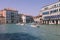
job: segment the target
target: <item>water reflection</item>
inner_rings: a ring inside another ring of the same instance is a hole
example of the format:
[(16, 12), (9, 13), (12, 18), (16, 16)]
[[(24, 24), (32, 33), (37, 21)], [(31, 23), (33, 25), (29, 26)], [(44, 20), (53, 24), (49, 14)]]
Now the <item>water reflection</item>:
[(8, 33), (0, 34), (0, 40), (41, 40), (41, 39), (33, 36), (26, 33), (20, 32), (22, 33)]

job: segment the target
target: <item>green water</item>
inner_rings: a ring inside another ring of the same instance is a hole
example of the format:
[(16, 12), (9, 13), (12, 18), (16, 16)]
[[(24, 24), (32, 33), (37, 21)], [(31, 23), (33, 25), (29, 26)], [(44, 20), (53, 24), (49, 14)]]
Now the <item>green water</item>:
[(35, 27), (36, 28), (29, 26), (31, 25), (27, 25), (29, 24), (23, 26), (12, 24), (8, 24), (4, 25), (0, 25), (0, 33), (18, 33), (23, 32), (29, 34), (33, 36), (38, 37), (42, 40), (60, 40), (60, 25), (40, 25), (40, 27), (39, 28)]

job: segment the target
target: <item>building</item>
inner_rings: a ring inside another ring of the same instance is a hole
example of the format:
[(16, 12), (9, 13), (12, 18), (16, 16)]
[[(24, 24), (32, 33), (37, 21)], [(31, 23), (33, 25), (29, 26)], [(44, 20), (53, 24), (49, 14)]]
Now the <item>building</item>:
[(22, 23), (26, 23), (26, 16), (23, 14), (19, 14), (19, 22)]
[(42, 24), (43, 19), (42, 21), (42, 15), (39, 15), (34, 17), (34, 22), (37, 23)]
[(40, 11), (41, 15), (42, 13), (43, 24), (60, 24), (60, 1), (55, 3), (54, 3), (43, 7)]
[(25, 23), (30, 23), (34, 22), (33, 17), (29, 15), (20, 14), (19, 17), (19, 21)]
[(5, 17), (1, 16), (0, 17), (0, 24), (4, 24), (5, 22)]
[(18, 11), (17, 10), (9, 9), (11, 8), (6, 8), (2, 10), (0, 10), (0, 16), (3, 16), (0, 18), (4, 17), (2, 18), (5, 19), (0, 22), (4, 21), (3, 24), (7, 24), (8, 23), (9, 24), (14, 23), (18, 23), (19, 21), (18, 15)]
[(24, 14), (18, 14), (19, 16), (19, 22), (22, 23), (23, 23), (22, 15)]
[(26, 16), (23, 14), (19, 14), (19, 22), (22, 23), (26, 23)]
[(33, 16), (27, 15), (26, 18), (26, 23), (30, 23), (34, 22)]

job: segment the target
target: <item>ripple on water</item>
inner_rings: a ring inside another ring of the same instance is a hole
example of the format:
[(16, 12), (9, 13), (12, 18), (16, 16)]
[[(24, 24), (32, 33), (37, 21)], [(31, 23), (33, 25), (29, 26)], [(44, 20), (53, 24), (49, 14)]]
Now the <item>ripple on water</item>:
[(35, 37), (31, 35), (24, 33), (7, 33), (3, 34), (0, 34), (0, 40), (42, 40), (37, 37)]

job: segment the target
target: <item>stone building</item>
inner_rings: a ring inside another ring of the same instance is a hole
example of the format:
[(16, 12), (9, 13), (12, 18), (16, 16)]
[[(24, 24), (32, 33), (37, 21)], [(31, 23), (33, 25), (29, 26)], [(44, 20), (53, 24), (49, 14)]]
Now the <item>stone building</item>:
[[(0, 10), (0, 16), (2, 16), (1, 19), (5, 22), (2, 23), (7, 24), (18, 23), (19, 21), (18, 15), (18, 11), (16, 10), (15, 10), (8, 8), (4, 8), (6, 9)], [(4, 19), (5, 20), (3, 20), (3, 19)], [(1, 22), (2, 22), (2, 21), (1, 20)]]
[(60, 24), (60, 1), (55, 3), (54, 3), (43, 7), (40, 11), (41, 15), (42, 13), (43, 24)]
[(19, 21), (25, 23), (32, 23), (34, 21), (32, 16), (23, 14), (19, 14)]
[(42, 21), (42, 15), (39, 15), (34, 17), (34, 22), (37, 23), (42, 24), (43, 19)]

